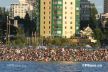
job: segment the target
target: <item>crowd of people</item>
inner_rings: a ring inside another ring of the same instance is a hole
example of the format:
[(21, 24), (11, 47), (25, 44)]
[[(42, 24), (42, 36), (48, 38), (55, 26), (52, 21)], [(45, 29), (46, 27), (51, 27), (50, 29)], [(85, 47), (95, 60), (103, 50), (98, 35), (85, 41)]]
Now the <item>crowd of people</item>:
[(74, 62), (75, 60), (75, 62), (86, 61), (108, 61), (108, 49), (100, 49), (94, 50), (90, 49), (92, 50), (84, 49), (80, 49), (64, 48), (50, 48), (44, 49), (28, 48), (6, 48), (2, 47), (1, 49), (0, 47), (0, 61), (47, 61), (45, 62), (52, 61), (70, 61)]

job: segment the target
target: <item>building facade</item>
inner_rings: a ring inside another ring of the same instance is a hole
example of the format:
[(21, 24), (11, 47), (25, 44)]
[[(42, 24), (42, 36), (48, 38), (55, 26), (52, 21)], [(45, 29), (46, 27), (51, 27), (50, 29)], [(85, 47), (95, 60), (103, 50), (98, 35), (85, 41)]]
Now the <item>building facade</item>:
[(51, 5), (52, 1), (50, 0), (41, 0), (40, 3), (40, 35), (46, 37), (51, 36)]
[(22, 4), (23, 2), (23, 4), (27, 1), (25, 0), (19, 0), (19, 3)]
[(108, 13), (108, 0), (104, 0), (104, 13)]
[(24, 18), (26, 14), (27, 9), (28, 10), (27, 6), (29, 5), (25, 4), (11, 4), (10, 13), (10, 17), (13, 18), (17, 16), (21, 17), (19, 18)]
[(63, 0), (52, 0), (52, 12), (51, 10), (52, 15), (52, 19), (51, 32), (52, 36), (62, 36), (63, 30), (62, 32), (63, 28), (63, 13), (62, 15), (63, 11)]
[(41, 15), (40, 20), (40, 35), (43, 36), (47, 37), (50, 36), (55, 36), (53, 37), (58, 36), (68, 38), (69, 38), (74, 35), (79, 33), (79, 29), (80, 23), (79, 25), (80, 15), (79, 11), (80, 9), (79, 10), (80, 4), (80, 0), (46, 0), (48, 1), (44, 0), (41, 0), (40, 4), (41, 3), (40, 7), (41, 5), (40, 10), (40, 17)]
[(33, 10), (33, 6), (29, 5), (26, 1), (27, 0), (19, 0), (19, 3), (17, 4), (11, 4), (10, 9), (10, 17), (13, 18), (17, 16), (21, 17), (19, 18), (24, 18), (26, 14), (26, 12), (32, 11)]
[(31, 4), (33, 7), (35, 4), (36, 0), (25, 0), (25, 2)]
[(80, 19), (83, 20), (90, 20), (90, 11), (92, 6), (91, 5), (90, 1), (86, 0), (81, 0), (80, 3), (80, 11), (81, 15), (80, 13)]

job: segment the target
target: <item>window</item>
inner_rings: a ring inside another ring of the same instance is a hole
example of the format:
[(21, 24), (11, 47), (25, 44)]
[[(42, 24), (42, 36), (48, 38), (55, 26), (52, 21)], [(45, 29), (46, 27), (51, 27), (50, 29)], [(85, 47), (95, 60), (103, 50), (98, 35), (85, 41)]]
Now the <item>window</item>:
[(67, 7), (64, 8), (67, 9)]
[(17, 11), (14, 12), (17, 13)]
[(45, 20), (44, 23), (45, 25)]
[(45, 10), (45, 7), (44, 8)]
[(44, 28), (45, 30), (45, 25)]
[(53, 18), (54, 19), (56, 19), (55, 15)]
[(65, 28), (66, 30), (66, 25)]
[(72, 21), (69, 23), (72, 24)]
[(67, 4), (67, 2), (64, 3)]
[(61, 34), (61, 31), (57, 31), (57, 34)]
[(64, 13), (67, 14), (67, 12)]
[(65, 18), (66, 20), (66, 15)]
[(72, 17), (69, 18), (72, 19)]
[(59, 20), (60, 19), (63, 17), (59, 16)]
[(45, 30), (44, 33), (45, 35)]
[(45, 20), (45, 15), (44, 18)]
[(72, 1), (70, 4), (72, 5)]
[(54, 10), (54, 14), (57, 14), (56, 10), (55, 12)]
[(50, 30), (50, 25), (49, 28)]
[(72, 26), (69, 28), (72, 29)]
[(45, 16), (45, 11), (44, 14)]
[(54, 27), (55, 29), (58, 28), (56, 25)]
[(55, 11), (57, 8), (57, 7), (53, 7)]
[(59, 11), (55, 13), (60, 14), (62, 13)]
[(57, 24), (62, 24), (62, 22), (61, 21), (57, 21)]
[(44, 4), (45, 6), (45, 1)]
[(55, 1), (54, 4), (57, 4), (57, 1)]
[(58, 1), (58, 4), (62, 4), (62, 2), (60, 1)]
[(49, 23), (50, 25), (50, 20)]
[(57, 9), (62, 9), (62, 7), (61, 6), (57, 6)]

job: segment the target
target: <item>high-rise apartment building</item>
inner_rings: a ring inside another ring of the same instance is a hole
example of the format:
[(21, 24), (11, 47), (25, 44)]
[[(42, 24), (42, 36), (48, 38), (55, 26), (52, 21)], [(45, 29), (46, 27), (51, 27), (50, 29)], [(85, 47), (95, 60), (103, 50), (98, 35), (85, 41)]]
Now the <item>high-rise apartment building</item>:
[(26, 0), (24, 1), (34, 6), (36, 2), (36, 0)]
[(32, 6), (25, 2), (27, 1), (24, 0), (19, 0), (19, 3), (17, 4), (11, 4), (10, 9), (10, 17), (13, 18), (17, 16), (21, 17), (19, 18), (24, 18), (26, 14), (26, 12), (31, 12), (29, 11), (33, 10), (33, 6)]
[(28, 9), (28, 4), (11, 4), (10, 13), (10, 17), (13, 18), (17, 16), (21, 17), (19, 18), (24, 18)]
[(26, 12), (27, 12), (33, 9), (33, 7), (27, 3), (26, 2), (25, 0), (19, 0), (19, 3), (17, 4), (11, 4), (10, 11), (10, 17), (13, 18), (17, 16), (21, 17), (19, 18), (24, 18), (26, 14)]
[(104, 13), (108, 13), (108, 0), (104, 0)]
[(92, 5), (90, 2), (91, 1), (85, 0), (81, 0), (80, 3), (80, 19), (83, 20), (81, 21), (90, 20), (90, 12)]
[(23, 4), (27, 1), (25, 0), (19, 0), (19, 3), (22, 4), (23, 2)]
[(53, 0), (41, 0), (40, 3), (40, 34), (41, 36), (45, 36), (46, 37), (51, 36), (51, 7), (52, 3), (51, 5), (52, 1)]
[(79, 12), (80, 8), (79, 10), (80, 4), (80, 0), (46, 0), (48, 1), (44, 0), (41, 0), (40, 5), (40, 17), (41, 15), (40, 20), (40, 35), (43, 36), (47, 37), (50, 36), (57, 36), (69, 38), (74, 35), (79, 33), (79, 29), (80, 23), (79, 25), (80, 16), (79, 18), (80, 14)]

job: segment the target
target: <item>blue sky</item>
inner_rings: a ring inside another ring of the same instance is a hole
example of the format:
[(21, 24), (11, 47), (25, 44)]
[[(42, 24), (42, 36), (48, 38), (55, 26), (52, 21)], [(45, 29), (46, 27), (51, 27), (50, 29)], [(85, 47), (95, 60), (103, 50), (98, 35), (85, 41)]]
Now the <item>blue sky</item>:
[(9, 8), (7, 7), (9, 7), (11, 3), (18, 3), (18, 0), (0, 0), (0, 6), (5, 7)]
[[(91, 1), (93, 3), (95, 3), (97, 8), (100, 14), (101, 13), (103, 12), (103, 0), (88, 0)], [(18, 0), (0, 0), (0, 6), (3, 6), (4, 8), (4, 6), (8, 8), (11, 3), (18, 3)]]
[(94, 2), (96, 6), (99, 13), (102, 13), (103, 11), (103, 4), (104, 0), (88, 0), (91, 1), (93, 4)]

